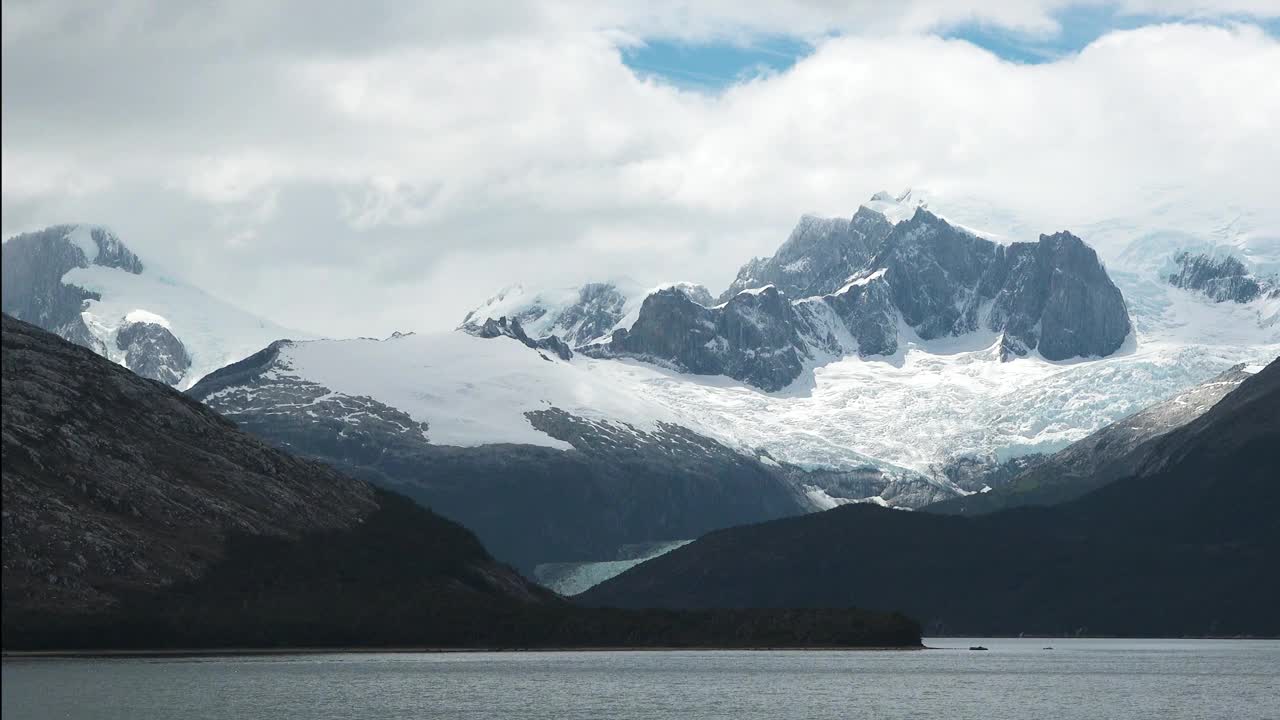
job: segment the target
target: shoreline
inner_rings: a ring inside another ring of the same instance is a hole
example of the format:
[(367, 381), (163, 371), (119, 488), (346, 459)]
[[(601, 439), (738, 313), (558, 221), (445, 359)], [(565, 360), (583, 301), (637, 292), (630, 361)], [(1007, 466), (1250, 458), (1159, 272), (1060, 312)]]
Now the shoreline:
[[(475, 648), (403, 646), (399, 647), (241, 648), (119, 649), (0, 650), (0, 659), (42, 659), (169, 658), (266, 657), (307, 655), (438, 654), (612, 652), (774, 652), (785, 651), (810, 652), (874, 652), (957, 651), (965, 648), (941, 647), (922, 644), (917, 645), (889, 646), (763, 646), (741, 647), (707, 646), (686, 647), (674, 646), (634, 647), (627, 646), (518, 648), (504, 647), (479, 647)], [(932, 636), (929, 640), (989, 640), (993, 641), (1026, 640), (1129, 640), (1197, 641), (1204, 640), (1270, 641), (1280, 640), (1276, 637), (1250, 636), (1150, 637), (1134, 638), (1099, 636), (1068, 638), (1049, 636)]]
[(209, 649), (71, 650), (1, 651), (0, 659), (139, 658), (226, 657), (262, 657), (300, 655), (377, 654), (446, 654), (489, 653), (517, 654), (525, 653), (606, 652), (733, 652), (737, 651), (758, 652), (797, 651), (862, 652), (919, 651), (933, 649), (922, 644), (899, 646), (847, 646), (801, 647), (776, 646), (740, 647), (703, 646), (695, 647), (604, 647), (488, 648), (414, 647), (371, 648), (367, 647), (301, 648), (231, 648)]

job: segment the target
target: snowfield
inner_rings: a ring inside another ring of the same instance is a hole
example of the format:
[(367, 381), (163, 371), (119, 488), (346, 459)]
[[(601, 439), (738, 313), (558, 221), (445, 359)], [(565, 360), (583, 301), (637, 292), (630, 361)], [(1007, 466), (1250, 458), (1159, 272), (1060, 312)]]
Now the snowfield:
[[(894, 357), (848, 357), (815, 368), (782, 392), (768, 393), (729, 378), (688, 375), (633, 360), (600, 360), (577, 355), (569, 362), (548, 359), (511, 338), (480, 339), (457, 331), (386, 339), (300, 342), (281, 353), (294, 372), (340, 393), (373, 397), (429, 424), (428, 438), (435, 444), (470, 446), (494, 443), (523, 443), (568, 449), (569, 445), (534, 429), (523, 413), (553, 406), (594, 421), (623, 423), (648, 433), (661, 422), (683, 425), (755, 456), (763, 450), (775, 459), (808, 468), (850, 469), (869, 466), (924, 473), (948, 457), (967, 455), (1005, 457), (1060, 449), (1105, 425), (1210, 378), (1237, 363), (1263, 364), (1280, 355), (1277, 333), (1250, 323), (1249, 307), (1210, 303), (1170, 287), (1164, 325), (1135, 337), (1116, 355), (1103, 359), (1051, 362), (1036, 356), (1001, 363), (994, 335), (978, 333), (939, 341), (909, 340)], [(1187, 343), (1188, 316), (1219, 344)]]
[[(91, 265), (86, 268), (74, 268), (63, 275), (63, 282), (80, 286), (101, 294), (102, 300), (90, 301), (82, 316), (91, 333), (104, 343), (110, 360), (124, 364), (124, 351), (117, 348), (116, 335), (126, 322), (153, 322), (169, 329), (185, 346), (192, 364), (177, 388), (186, 389), (210, 372), (250, 355), (276, 340), (284, 338), (308, 338), (308, 334), (284, 328), (226, 303), (198, 289), (148, 267), (139, 275), (116, 268)], [(96, 257), (97, 247), (89, 240), (94, 254), (86, 257)]]

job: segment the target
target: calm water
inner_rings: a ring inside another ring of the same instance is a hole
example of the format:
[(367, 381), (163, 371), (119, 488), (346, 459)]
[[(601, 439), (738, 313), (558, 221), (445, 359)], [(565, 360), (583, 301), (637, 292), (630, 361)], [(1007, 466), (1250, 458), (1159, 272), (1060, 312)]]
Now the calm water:
[[(404, 654), (145, 659), (7, 660), (3, 664), (3, 720), (31, 718), (659, 718), (1231, 718), (1280, 718), (1280, 641), (1163, 641), (935, 639), (925, 643), (940, 650), (889, 652), (656, 652)], [(991, 651), (968, 652), (968, 645), (981, 643)]]

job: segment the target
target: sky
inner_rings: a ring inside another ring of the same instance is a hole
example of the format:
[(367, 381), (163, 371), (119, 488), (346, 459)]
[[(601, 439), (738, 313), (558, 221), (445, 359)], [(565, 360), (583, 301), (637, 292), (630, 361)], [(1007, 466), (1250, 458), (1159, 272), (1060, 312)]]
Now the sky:
[(452, 328), (470, 308), (510, 283), (557, 286), (622, 276), (647, 284), (687, 279), (721, 291), (748, 257), (772, 254), (802, 214), (849, 215), (875, 191), (925, 187), (940, 197), (979, 199), (1046, 233), (1123, 214), (1157, 194), (1201, 207), (1275, 208), (1280, 148), (1280, 3), (1275, 0), (1127, 0), (1075, 3), (1054, 0), (750, 1), (469, 0), (465, 3), (123, 0), (99, 3), (3, 0), (2, 208), (3, 237), (57, 222), (107, 224), (149, 264), (284, 325), (325, 335), (372, 335)]

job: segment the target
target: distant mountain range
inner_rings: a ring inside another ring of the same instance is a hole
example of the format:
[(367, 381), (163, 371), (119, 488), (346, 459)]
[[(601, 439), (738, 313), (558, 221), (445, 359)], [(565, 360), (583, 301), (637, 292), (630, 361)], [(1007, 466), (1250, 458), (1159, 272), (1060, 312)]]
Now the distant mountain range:
[[(690, 282), (647, 285), (617, 280), (558, 290), (511, 286), (466, 315), (456, 333), (396, 334), (386, 339), (314, 340), (240, 311), (148, 266), (105, 228), (61, 225), (4, 242), (4, 309), (196, 398), (264, 440), (407, 495), (474, 530), (494, 555), (528, 573), (543, 565), (582, 579), (627, 565), (627, 547), (668, 547), (718, 529), (856, 503), (922, 508), (937, 503), (971, 512), (1068, 499), (1119, 477), (1113, 450), (1147, 442), (1203, 410), (1215, 391), (1201, 386), (1236, 365), (1262, 365), (1280, 355), (1280, 305), (1265, 233), (1232, 219), (1230, 238), (1198, 220), (1179, 234), (1139, 224), (1090, 225), (1040, 236), (1019, 228), (990, 231), (998, 214), (939, 203), (919, 191), (892, 196), (880, 192), (844, 219), (806, 216), (772, 257), (748, 261), (720, 297)], [(1089, 244), (1101, 237), (1113, 251), (1104, 259)], [(1133, 415), (1164, 401), (1175, 412)], [(1197, 392), (1194, 408), (1170, 399)], [(1134, 433), (1111, 425), (1131, 416)]]
[(873, 507), (846, 507), (812, 515), (720, 531), (640, 565), (582, 594), (580, 602), (637, 607), (835, 607), (850, 603), (899, 608), (923, 620), (928, 633), (990, 634), (1213, 635), (1278, 635), (1280, 624), (1274, 605), (1280, 583), (1271, 567), (1280, 555), (1280, 490), (1274, 470), (1280, 466), (1280, 360), (1248, 377), (1203, 414), (1110, 460), (1129, 469), (1127, 476), (1064, 505), (1011, 509), (974, 517), (901, 512)]

